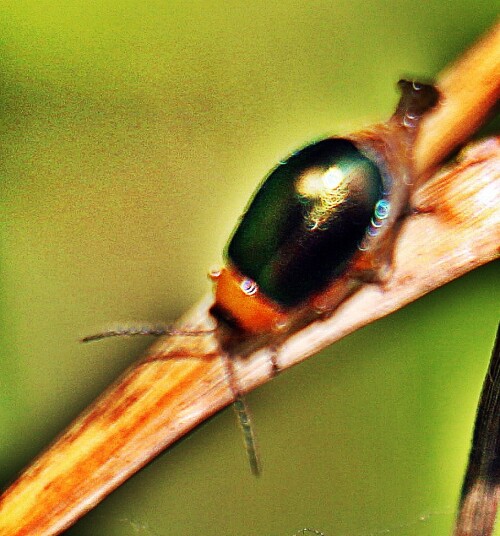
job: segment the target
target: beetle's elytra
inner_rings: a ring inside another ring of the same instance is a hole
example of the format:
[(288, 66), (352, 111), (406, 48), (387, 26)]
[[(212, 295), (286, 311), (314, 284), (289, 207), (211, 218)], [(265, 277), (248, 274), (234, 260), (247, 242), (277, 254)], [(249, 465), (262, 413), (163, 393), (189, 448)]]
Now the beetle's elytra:
[(383, 196), (383, 180), (379, 169), (348, 140), (331, 138), (308, 146), (295, 154), (272, 171), (254, 197), (227, 248), (227, 257), (232, 266), (255, 282), (263, 293), (281, 306), (292, 307), (308, 299), (311, 294), (323, 289), (329, 281), (341, 272), (358, 247), (370, 223), (376, 204)]

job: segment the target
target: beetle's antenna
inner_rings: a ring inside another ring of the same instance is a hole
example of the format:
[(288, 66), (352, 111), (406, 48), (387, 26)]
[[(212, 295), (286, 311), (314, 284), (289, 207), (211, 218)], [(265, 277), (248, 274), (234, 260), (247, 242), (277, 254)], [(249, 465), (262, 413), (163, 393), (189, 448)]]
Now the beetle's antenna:
[(251, 471), (254, 476), (260, 476), (261, 472), (261, 465), (258, 453), (256, 440), (249, 410), (245, 400), (238, 387), (235, 376), (233, 363), (228, 355), (224, 353), (223, 358), (227, 378), (230, 388), (234, 396), (233, 406), (243, 435), (243, 439), (249, 462)]
[(194, 330), (190, 331), (185, 329), (179, 329), (172, 326), (150, 325), (151, 326), (144, 325), (139, 327), (129, 326), (131, 327), (122, 327), (111, 329), (87, 336), (84, 337), (79, 341), (84, 343), (89, 342), (98, 341), (106, 338), (117, 337), (144, 336), (161, 336), (166, 335), (197, 336), (214, 333), (215, 329), (207, 330)]
[[(236, 383), (233, 365), (229, 356), (225, 354), (223, 358), (225, 370), (229, 385), (234, 397), (233, 405), (243, 437), (245, 448), (248, 458), (252, 475), (259, 476), (261, 472), (260, 462), (257, 450), (255, 436), (248, 406)], [(150, 325), (137, 326), (120, 327), (104, 331), (83, 337), (80, 341), (84, 343), (97, 341), (108, 338), (115, 337), (148, 336), (165, 336), (169, 335), (173, 336), (177, 335), (182, 336), (201, 336), (214, 333), (216, 329), (206, 330), (188, 330), (175, 328), (174, 326)]]

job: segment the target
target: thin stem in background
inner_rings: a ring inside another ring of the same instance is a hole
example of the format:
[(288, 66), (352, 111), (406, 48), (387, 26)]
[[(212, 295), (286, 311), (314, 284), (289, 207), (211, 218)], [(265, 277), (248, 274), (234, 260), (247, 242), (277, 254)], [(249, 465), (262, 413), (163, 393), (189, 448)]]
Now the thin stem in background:
[(500, 492), (500, 325), (499, 325), (494, 348), (482, 391), (478, 408), (469, 459), (460, 499), (459, 509), (454, 536), (493, 536), (498, 503)]

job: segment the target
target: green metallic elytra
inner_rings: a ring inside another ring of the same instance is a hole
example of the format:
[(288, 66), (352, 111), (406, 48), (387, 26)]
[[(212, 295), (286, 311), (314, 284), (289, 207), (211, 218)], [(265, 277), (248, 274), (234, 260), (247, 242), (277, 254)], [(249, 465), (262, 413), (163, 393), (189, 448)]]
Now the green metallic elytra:
[(264, 295), (284, 307), (292, 307), (300, 304), (321, 290), (342, 273), (358, 248), (372, 220), (377, 202), (383, 198), (384, 183), (382, 174), (375, 163), (366, 156), (348, 139), (329, 138), (305, 147), (273, 170), (258, 189), (246, 210), (227, 247), (227, 256), (231, 264), (247, 277), (255, 281)]

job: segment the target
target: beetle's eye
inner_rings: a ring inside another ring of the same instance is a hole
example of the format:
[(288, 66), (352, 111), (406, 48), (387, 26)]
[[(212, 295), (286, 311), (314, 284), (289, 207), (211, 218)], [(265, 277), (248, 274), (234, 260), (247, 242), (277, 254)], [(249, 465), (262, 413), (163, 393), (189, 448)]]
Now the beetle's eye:
[(373, 217), (383, 219), (386, 207), (380, 203), (375, 214), (377, 203), (382, 201), (383, 181), (379, 168), (349, 140), (330, 138), (311, 145), (294, 154), (270, 173), (255, 194), (229, 244), (227, 252), (230, 262), (268, 297), (285, 306), (297, 305), (322, 288), (343, 270), (357, 249)]

